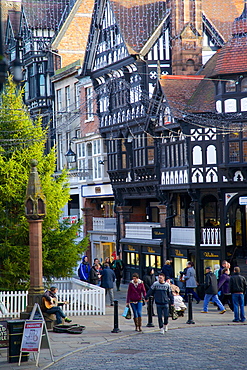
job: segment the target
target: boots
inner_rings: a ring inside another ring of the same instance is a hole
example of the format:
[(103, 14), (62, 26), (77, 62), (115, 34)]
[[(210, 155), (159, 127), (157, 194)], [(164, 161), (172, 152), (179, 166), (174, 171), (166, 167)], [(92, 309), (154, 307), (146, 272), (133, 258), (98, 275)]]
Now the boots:
[(134, 318), (133, 321), (134, 319), (135, 327), (135, 331), (138, 331), (138, 318)]
[(138, 317), (137, 320), (138, 318), (138, 328), (139, 330), (137, 331), (142, 332), (142, 317)]

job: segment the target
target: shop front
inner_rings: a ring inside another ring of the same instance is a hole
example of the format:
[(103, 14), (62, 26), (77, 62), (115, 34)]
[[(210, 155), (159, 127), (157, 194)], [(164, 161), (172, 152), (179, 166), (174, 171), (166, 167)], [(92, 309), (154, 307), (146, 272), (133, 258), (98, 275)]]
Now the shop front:
[(218, 250), (211, 251), (213, 250), (201, 250), (200, 253), (200, 257), (202, 266), (202, 270), (205, 274), (205, 271), (206, 267), (211, 267), (212, 269), (212, 271), (214, 271), (214, 267), (215, 265), (219, 265), (220, 267), (221, 261), (221, 252), (220, 250), (216, 251)]
[(124, 282), (128, 282), (131, 280), (133, 272), (137, 272), (141, 278), (145, 274), (148, 267), (153, 267), (153, 268), (157, 274), (162, 268), (162, 259), (163, 261), (161, 242), (160, 240), (141, 240), (129, 239), (125, 238), (120, 240), (123, 257), (123, 261), (125, 265), (124, 274)]
[(107, 258), (105, 257), (110, 257), (112, 260), (112, 255), (115, 254), (116, 248), (116, 233), (106, 233), (91, 231), (90, 234), (91, 234), (90, 238), (91, 242), (92, 260), (91, 262), (93, 263), (94, 258), (98, 258), (101, 263)]
[(188, 261), (188, 250), (177, 247), (175, 248), (171, 248), (170, 251), (170, 257), (172, 260), (173, 261), (174, 275), (175, 278), (179, 279), (180, 275), (180, 271), (183, 271)]

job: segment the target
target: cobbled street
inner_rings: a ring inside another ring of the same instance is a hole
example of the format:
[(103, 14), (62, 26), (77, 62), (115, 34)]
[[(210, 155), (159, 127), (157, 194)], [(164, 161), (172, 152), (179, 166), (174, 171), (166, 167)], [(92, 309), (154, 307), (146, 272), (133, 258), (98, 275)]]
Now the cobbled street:
[(66, 369), (71, 370), (90, 370), (99, 369), (112, 370), (118, 368), (122, 370), (161, 369), (177, 370), (194, 369), (221, 369), (247, 369), (247, 325), (239, 326), (196, 327), (171, 330), (162, 336), (159, 332), (145, 334), (141, 334), (104, 344), (100, 344), (77, 352), (67, 357), (48, 368), (52, 370), (62, 370)]

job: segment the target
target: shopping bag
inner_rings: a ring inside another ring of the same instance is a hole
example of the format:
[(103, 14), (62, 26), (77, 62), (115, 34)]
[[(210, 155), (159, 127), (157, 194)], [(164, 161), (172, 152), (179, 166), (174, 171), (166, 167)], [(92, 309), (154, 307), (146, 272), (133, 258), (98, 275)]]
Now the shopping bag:
[(127, 319), (131, 319), (131, 311), (129, 306), (126, 306), (122, 315), (124, 317)]

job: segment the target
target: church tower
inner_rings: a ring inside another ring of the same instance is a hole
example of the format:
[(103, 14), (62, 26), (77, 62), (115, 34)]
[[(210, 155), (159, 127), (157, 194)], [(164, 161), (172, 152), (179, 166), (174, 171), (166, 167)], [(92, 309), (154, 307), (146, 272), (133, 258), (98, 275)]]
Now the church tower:
[(184, 75), (193, 75), (199, 70), (202, 64), (202, 43), (203, 37), (202, 14), (202, 0), (171, 0), (171, 40), (173, 53), (172, 54), (172, 68), (173, 74)]

